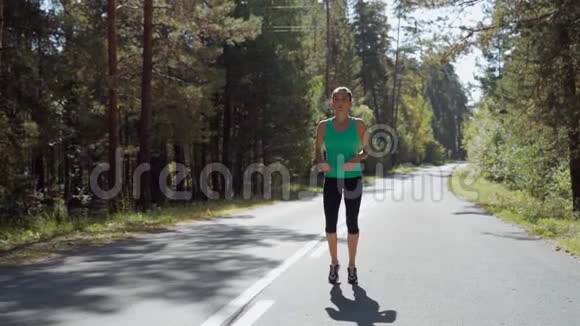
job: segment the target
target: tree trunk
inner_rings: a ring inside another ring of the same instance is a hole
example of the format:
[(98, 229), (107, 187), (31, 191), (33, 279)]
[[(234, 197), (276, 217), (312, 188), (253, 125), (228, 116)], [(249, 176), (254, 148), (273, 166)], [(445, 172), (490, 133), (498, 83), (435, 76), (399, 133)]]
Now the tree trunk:
[(460, 113), (456, 115), (456, 145), (458, 149), (458, 153), (457, 155), (458, 159), (463, 160), (465, 159), (465, 152), (462, 141), (463, 137), (463, 131), (462, 127), (463, 121), (463, 117), (461, 113)]
[(64, 184), (63, 189), (64, 194), (63, 195), (67, 207), (72, 197), (71, 182), (71, 177), (70, 179), (71, 173), (70, 174), (71, 166), (71, 158), (69, 154), (69, 141), (65, 141), (63, 145), (62, 151), (63, 155), (63, 162), (61, 171), (63, 184)]
[[(211, 163), (216, 163), (220, 162), (220, 154), (219, 141), (220, 133), (216, 132), (211, 139), (211, 156), (212, 160)], [(221, 194), (222, 194), (222, 179), (218, 173), (213, 173), (211, 177), (212, 177), (213, 190)], [(212, 130), (219, 130), (220, 120), (220, 115), (216, 114), (212, 123)]]
[[(109, 141), (108, 158), (110, 169), (108, 174), (109, 188), (113, 187), (120, 182), (121, 175), (116, 174), (117, 167), (116, 156), (116, 151), (119, 146), (118, 96), (117, 93), (117, 52), (116, 29), (115, 25), (116, 19), (116, 0), (108, 0), (108, 55), (109, 77), (109, 97), (108, 120)], [(117, 211), (117, 198), (111, 198), (110, 207), (111, 212)]]
[[(152, 71), (153, 67), (152, 58), (152, 44), (153, 28), (152, 24), (153, 6), (153, 0), (144, 0), (144, 21), (143, 44), (143, 63), (141, 101), (141, 111), (139, 135), (140, 142), (139, 157), (139, 165), (146, 164), (150, 164), (151, 158), (151, 144), (152, 112), (151, 106), (152, 96)], [(151, 202), (151, 196), (150, 171), (146, 170), (142, 175), (140, 182), (141, 188), (140, 208), (145, 211), (149, 209)]]
[(4, 18), (5, 6), (4, 1), (6, 0), (0, 0), (0, 73), (2, 70), (2, 55), (4, 50), (3, 47), (3, 41), (4, 23)]
[(58, 162), (56, 145), (51, 145), (53, 146), (49, 146), (49, 155), (47, 165), (47, 175), (46, 179), (49, 192), (53, 191), (58, 181), (57, 179), (58, 175), (57, 166)]
[(562, 61), (561, 85), (564, 95), (564, 102), (565, 116), (567, 121), (570, 170), (572, 192), (573, 210), (576, 217), (580, 211), (580, 143), (579, 126), (580, 110), (576, 96), (576, 80), (574, 62), (571, 54), (572, 46), (567, 24), (561, 20), (558, 25), (558, 43), (560, 46), (560, 54)]
[[(134, 153), (125, 153), (123, 163), (125, 172), (123, 178), (123, 193), (124, 193), (123, 197), (125, 202), (124, 204), (125, 208), (131, 207), (131, 209), (135, 209), (135, 203), (132, 198), (133, 190), (133, 174), (135, 167), (136, 158)], [(122, 134), (122, 138), (121, 138), (126, 146), (133, 145), (131, 135), (131, 125), (129, 119), (129, 113), (126, 109), (123, 115), (124, 120), (122, 128), (120, 128)]]
[[(232, 132), (231, 128), (232, 112), (231, 94), (232, 90), (232, 74), (231, 67), (227, 67), (226, 74), (226, 82), (224, 94), (224, 103), (223, 132), (223, 154), (222, 152), (223, 159), (222, 163), (229, 169), (231, 169), (230, 146), (230, 139)], [(229, 46), (226, 45), (224, 49), (224, 56), (227, 62), (230, 62), (228, 54), (229, 54)]]
[[(394, 99), (393, 116), (392, 127), (394, 131), (395, 135), (393, 136), (397, 137), (397, 124), (399, 112), (399, 101)], [(394, 148), (394, 152), (392, 154), (392, 158), (391, 162), (393, 166), (397, 164), (398, 157), (398, 153), (396, 148)], [(399, 98), (402, 86), (402, 84), (400, 80), (399, 79), (397, 88), (395, 94), (392, 95), (397, 99)]]
[[(185, 166), (186, 162), (185, 161), (185, 155), (184, 150), (182, 145), (178, 143), (174, 144), (174, 160), (176, 164)], [(185, 191), (185, 179), (178, 182), (177, 181), (176, 187), (176, 191), (181, 192)]]
[(151, 158), (151, 192), (152, 202), (158, 206), (162, 206), (166, 202), (164, 192), (168, 188), (167, 183), (167, 179), (160, 180), (160, 178), (162, 171), (167, 165), (167, 149), (165, 143), (157, 148), (157, 145)]
[[(245, 140), (238, 146), (232, 147), (232, 158), (231, 162), (232, 174), (232, 188), (235, 194), (240, 194), (242, 191), (242, 182), (243, 184), (242, 175), (242, 153), (247, 153), (244, 149), (250, 143), (246, 140), (252, 137), (251, 133), (247, 132), (249, 133), (245, 133)], [(233, 121), (232, 134), (233, 139), (240, 139), (240, 130), (242, 130), (241, 122), (242, 120), (241, 111), (242, 110), (238, 109), (233, 112), (234, 117)]]
[(325, 95), (326, 95), (325, 99), (329, 99), (331, 95), (329, 75), (330, 65), (329, 61), (330, 59), (330, 0), (325, 0), (326, 20), (326, 52), (325, 75)]
[(236, 166), (234, 173), (233, 179), (233, 187), (235, 194), (241, 194), (243, 190), (243, 161), (242, 152), (238, 151), (236, 154), (237, 157), (235, 162)]
[(394, 116), (393, 121), (393, 125), (392, 125), (395, 132), (397, 131), (397, 124), (399, 113), (399, 103), (398, 98), (399, 100), (400, 96), (402, 85), (401, 81), (399, 79), (398, 83), (397, 90), (395, 95), (396, 99), (394, 102), (393, 115)]
[[(202, 180), (201, 179), (200, 177), (202, 172), (206, 165), (207, 149), (207, 144), (203, 143), (201, 146), (200, 154), (200, 158), (199, 163), (200, 161), (199, 169), (200, 173), (198, 176), (198, 180)], [(199, 183), (200, 189), (200, 199), (203, 201), (207, 201), (208, 197), (202, 192), (202, 188), (203, 189), (207, 190), (209, 186), (210, 187), (207, 183), (209, 180), (209, 178), (205, 178), (206, 183), (202, 184), (201, 182)]]
[(575, 129), (570, 129), (568, 132), (569, 144), (570, 166), (570, 171), (572, 191), (573, 209), (576, 216), (580, 210), (580, 149), (580, 145), (578, 129), (578, 124), (576, 121), (575, 125)]
[(392, 125), (396, 124), (395, 118), (395, 114), (398, 96), (397, 92), (399, 73), (399, 45), (400, 37), (399, 39), (400, 33), (400, 17), (398, 17), (397, 35), (396, 52), (395, 58), (394, 75), (393, 79), (392, 98), (392, 104), (391, 106), (392, 110), (391, 115), (388, 116), (392, 119), (389, 123)]
[(78, 145), (73, 141), (73, 145), (69, 146), (68, 154), (65, 154), (71, 158), (67, 158), (68, 162), (68, 185), (69, 187), (67, 201), (67, 207), (73, 216), (80, 217), (82, 205), (81, 197), (80, 196), (84, 191), (84, 185), (82, 176), (83, 174), (83, 170), (78, 151)]
[(44, 192), (46, 185), (45, 173), (44, 156), (42, 152), (38, 154), (34, 160), (34, 167), (33, 174), (36, 179), (35, 187), (35, 191)]
[[(265, 160), (265, 155), (264, 138), (263, 134), (259, 134), (256, 138), (254, 153), (254, 158), (250, 163), (257, 163), (268, 164)], [(252, 184), (255, 186), (253, 194), (259, 196), (263, 194), (263, 175), (255, 173), (252, 175), (254, 176)], [(265, 118), (263, 100), (262, 103), (258, 103), (259, 107), (257, 111), (258, 119), (257, 126), (260, 131), (264, 130), (264, 122)], [(268, 87), (264, 87), (265, 90)]]
[(199, 167), (200, 165), (200, 152), (198, 144), (193, 144), (192, 147), (191, 170), (191, 182), (192, 200), (194, 201), (200, 197), (200, 193), (199, 182), (200, 171)]
[(375, 121), (378, 123), (382, 123), (380, 112), (380, 109), (378, 104), (376, 91), (374, 86), (375, 85), (371, 86), (371, 92), (373, 102), (373, 106), (374, 106), (373, 110), (375, 113)]

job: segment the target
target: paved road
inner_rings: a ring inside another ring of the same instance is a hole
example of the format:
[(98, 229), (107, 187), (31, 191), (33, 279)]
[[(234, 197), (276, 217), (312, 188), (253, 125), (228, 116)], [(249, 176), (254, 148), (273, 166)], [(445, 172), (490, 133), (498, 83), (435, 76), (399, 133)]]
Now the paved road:
[[(448, 165), (376, 181), (365, 188), (360, 220), (361, 236), (359, 247), (359, 286), (353, 287), (345, 282), (334, 286), (326, 282), (329, 260), (323, 237), (322, 200), (320, 196), (247, 210), (237, 215), (213, 221), (184, 224), (170, 230), (26, 267), (0, 269), (0, 325), (140, 325), (218, 325), (225, 322), (240, 325), (446, 325), (571, 326), (580, 324), (580, 261), (552, 249), (549, 244), (487, 214), (447, 191), (447, 177), (454, 165)], [(345, 230), (342, 226), (339, 253), (342, 263), (347, 263)], [(341, 279), (346, 280), (346, 270), (341, 269)], [(345, 206), (341, 206), (341, 224)]]

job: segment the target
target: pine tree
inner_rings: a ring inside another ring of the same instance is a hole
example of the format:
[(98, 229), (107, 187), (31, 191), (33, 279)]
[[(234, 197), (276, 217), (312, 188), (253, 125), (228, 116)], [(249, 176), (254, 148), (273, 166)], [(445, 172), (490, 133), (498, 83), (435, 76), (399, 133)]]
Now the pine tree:
[(461, 143), (463, 136), (461, 132), (461, 126), (468, 113), (467, 106), (467, 98), (464, 90), (452, 65), (426, 64), (426, 81), (425, 94), (431, 103), (434, 115), (433, 122), (433, 127), (435, 139), (445, 147), (451, 154), (451, 158), (456, 159), (462, 159), (464, 155)]
[(389, 46), (388, 35), (388, 31), (390, 27), (387, 22), (384, 3), (380, 1), (364, 1), (360, 0), (355, 3), (354, 26), (355, 42), (358, 54), (362, 62), (361, 75), (361, 79), (364, 96), (366, 100), (365, 104), (372, 108), (378, 122), (388, 122), (392, 115), (389, 111), (387, 81), (387, 68), (388, 64), (387, 53)]
[[(151, 165), (152, 110), (152, 87), (153, 61), (153, 51), (152, 47), (153, 35), (153, 0), (145, 0), (144, 4), (143, 37), (143, 65), (141, 93), (141, 113), (139, 129), (139, 166)], [(140, 181), (141, 192), (140, 203), (140, 207), (144, 210), (148, 210), (151, 204), (151, 173), (148, 168), (143, 174)]]
[[(107, 37), (108, 41), (109, 85), (109, 104), (108, 113), (109, 151), (108, 155), (109, 163), (109, 187), (113, 187), (121, 182), (121, 175), (117, 175), (117, 171), (116, 152), (119, 147), (119, 121), (117, 85), (117, 43), (116, 20), (116, 0), (108, 0), (107, 6), (107, 16), (108, 30)], [(113, 198), (111, 207), (112, 211), (116, 211), (116, 198)]]
[(329, 86), (331, 90), (339, 86), (345, 85), (351, 89), (355, 98), (362, 93), (360, 82), (361, 61), (356, 51), (353, 30), (353, 29), (347, 18), (348, 6), (347, 0), (338, 0), (333, 2), (330, 16), (332, 29), (330, 31), (330, 79)]

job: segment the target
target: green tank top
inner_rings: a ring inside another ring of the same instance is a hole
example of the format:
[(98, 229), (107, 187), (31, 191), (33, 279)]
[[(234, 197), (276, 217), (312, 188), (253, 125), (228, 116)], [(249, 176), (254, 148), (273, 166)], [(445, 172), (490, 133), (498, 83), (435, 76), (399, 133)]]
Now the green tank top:
[(349, 116), (349, 127), (343, 131), (336, 131), (333, 125), (334, 118), (328, 119), (327, 118), (324, 139), (324, 145), (326, 153), (326, 160), (332, 169), (330, 172), (325, 172), (325, 177), (340, 178), (345, 178), (362, 176), (362, 170), (361, 163), (357, 163), (353, 169), (345, 172), (343, 168), (344, 163), (358, 154), (361, 148), (361, 142), (357, 130), (355, 120)]

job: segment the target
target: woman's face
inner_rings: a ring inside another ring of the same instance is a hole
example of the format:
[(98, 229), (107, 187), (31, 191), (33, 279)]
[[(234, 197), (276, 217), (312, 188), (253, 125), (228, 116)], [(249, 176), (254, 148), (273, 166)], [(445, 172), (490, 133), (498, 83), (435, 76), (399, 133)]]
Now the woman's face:
[(332, 99), (332, 108), (336, 111), (334, 112), (348, 113), (350, 109), (352, 103), (348, 93), (344, 92), (337, 92), (339, 93), (335, 93)]

